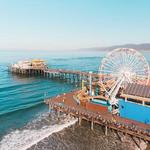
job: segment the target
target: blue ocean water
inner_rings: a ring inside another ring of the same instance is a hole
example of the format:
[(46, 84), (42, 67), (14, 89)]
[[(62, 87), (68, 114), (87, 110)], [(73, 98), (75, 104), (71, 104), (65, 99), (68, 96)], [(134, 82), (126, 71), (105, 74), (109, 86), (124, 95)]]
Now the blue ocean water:
[[(14, 63), (19, 60), (29, 59), (36, 58), (41, 58), (46, 60), (50, 68), (61, 68), (74, 70), (93, 71), (97, 71), (100, 63), (100, 57), (104, 57), (103, 56), (105, 52), (95, 52), (97, 53), (89, 52), (65, 52), (59, 51), (61, 52), (39, 51), (10, 51), (0, 51), (0, 137), (5, 134), (9, 132), (22, 127), (37, 117), (42, 113), (48, 111), (48, 110), (45, 104), (43, 104), (44, 98), (44, 93), (46, 92), (48, 97), (52, 97), (62, 93), (67, 92), (77, 87), (74, 85), (61, 81), (54, 81), (49, 79), (45, 79), (40, 77), (22, 77), (15, 75), (13, 75), (9, 72), (7, 67), (12, 63)], [(99, 56), (96, 55), (99, 54)]]
[[(53, 51), (26, 51), (12, 50), (8, 51), (0, 51), (0, 137), (16, 129), (21, 128), (44, 112), (48, 111), (47, 106), (43, 103), (44, 97), (44, 93), (46, 92), (48, 97), (52, 97), (62, 93), (67, 92), (77, 87), (74, 85), (61, 81), (54, 81), (49, 79), (45, 79), (40, 77), (20, 77), (16, 75), (12, 75), (12, 74), (8, 72), (7, 68), (10, 64), (23, 59), (41, 58), (46, 60), (50, 68), (56, 68), (76, 70), (89, 71), (97, 72), (100, 64), (101, 59), (105, 56), (106, 52), (105, 51), (101, 52), (97, 51), (73, 51), (75, 52), (61, 51), (57, 52)], [(150, 60), (150, 55), (147, 51), (143, 54)]]

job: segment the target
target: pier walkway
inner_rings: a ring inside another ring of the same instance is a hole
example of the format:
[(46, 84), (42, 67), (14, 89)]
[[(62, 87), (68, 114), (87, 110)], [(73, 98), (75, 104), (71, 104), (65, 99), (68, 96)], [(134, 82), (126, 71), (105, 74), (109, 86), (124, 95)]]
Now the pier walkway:
[(82, 80), (86, 81), (90, 80), (89, 79), (90, 74), (93, 82), (96, 81), (100, 80), (99, 79), (99, 75), (96, 73), (82, 72), (84, 71), (73, 70), (57, 69), (45, 69), (47, 70), (43, 70), (43, 74), (45, 77), (52, 78), (67, 79), (69, 79), (73, 81), (74, 82), (81, 82)]
[(38, 75), (49, 78), (53, 79), (57, 79), (70, 80), (73, 82), (81, 82), (82, 80), (87, 81), (89, 80), (89, 76), (91, 75), (92, 81), (98, 81), (99, 79), (99, 75), (96, 73), (92, 73), (80, 71), (72, 70), (59, 69), (47, 68), (37, 68), (35, 67), (31, 69), (15, 68), (10, 68), (10, 71), (13, 73), (23, 75)]
[(128, 134), (135, 137), (148, 141), (150, 141), (150, 125), (142, 123), (127, 119), (119, 117), (120, 116), (115, 116), (110, 113), (106, 111), (98, 110), (92, 111), (94, 110), (87, 109), (84, 107), (78, 104), (78, 102), (75, 96), (78, 91), (75, 91), (61, 95), (57, 95), (59, 96), (49, 99), (45, 100), (45, 103), (48, 104), (50, 110), (51, 109), (56, 110), (58, 114), (61, 112), (62, 112), (75, 117), (78, 118), (80, 126), (81, 124), (82, 119), (91, 122), (91, 128), (93, 131), (94, 125), (94, 124), (98, 124), (104, 127), (105, 127), (105, 132), (106, 136), (108, 134), (107, 132), (108, 128), (115, 130), (118, 132), (121, 132), (125, 134)]

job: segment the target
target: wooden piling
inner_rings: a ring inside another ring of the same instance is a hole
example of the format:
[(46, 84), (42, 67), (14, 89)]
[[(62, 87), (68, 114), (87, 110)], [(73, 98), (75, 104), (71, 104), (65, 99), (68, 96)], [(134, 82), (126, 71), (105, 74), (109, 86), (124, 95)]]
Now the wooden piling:
[(91, 130), (94, 130), (94, 123), (92, 118), (91, 125)]
[(108, 128), (106, 124), (105, 129), (105, 134), (107, 137), (108, 133)]
[(80, 116), (79, 115), (78, 120), (79, 126), (81, 126), (82, 121), (82, 117)]
[(57, 110), (57, 116), (59, 120), (60, 118), (60, 110)]

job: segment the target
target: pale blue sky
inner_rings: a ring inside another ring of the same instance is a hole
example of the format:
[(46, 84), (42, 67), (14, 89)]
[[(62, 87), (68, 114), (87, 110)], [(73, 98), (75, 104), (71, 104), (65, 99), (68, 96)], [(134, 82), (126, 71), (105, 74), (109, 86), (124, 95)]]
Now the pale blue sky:
[(150, 42), (150, 0), (0, 0), (0, 49), (67, 49), (88, 47), (107, 46), (119, 44), (132, 43), (145, 43)]

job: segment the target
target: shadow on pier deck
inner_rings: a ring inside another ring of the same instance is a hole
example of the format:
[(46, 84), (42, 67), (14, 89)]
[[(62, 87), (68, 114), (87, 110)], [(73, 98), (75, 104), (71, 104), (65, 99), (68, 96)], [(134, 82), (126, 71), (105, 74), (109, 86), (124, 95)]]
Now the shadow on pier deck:
[(91, 127), (92, 131), (94, 128), (94, 124), (98, 124), (104, 127), (105, 127), (105, 135), (109, 134), (108, 133), (108, 129), (112, 129), (117, 131), (118, 132), (122, 132), (122, 133), (130, 135), (150, 142), (150, 125), (142, 123), (127, 119), (119, 117), (120, 116), (115, 116), (110, 113), (106, 111), (100, 110), (95, 110), (88, 108), (82, 106), (78, 104), (78, 102), (75, 96), (76, 93), (80, 91), (73, 91), (73, 92), (62, 94), (64, 95), (59, 95), (56, 97), (49, 99), (45, 100), (45, 103), (48, 104), (49, 108), (55, 110), (58, 114), (61, 112), (75, 117), (78, 118), (79, 124), (80, 126), (81, 124), (82, 119), (91, 122)]

